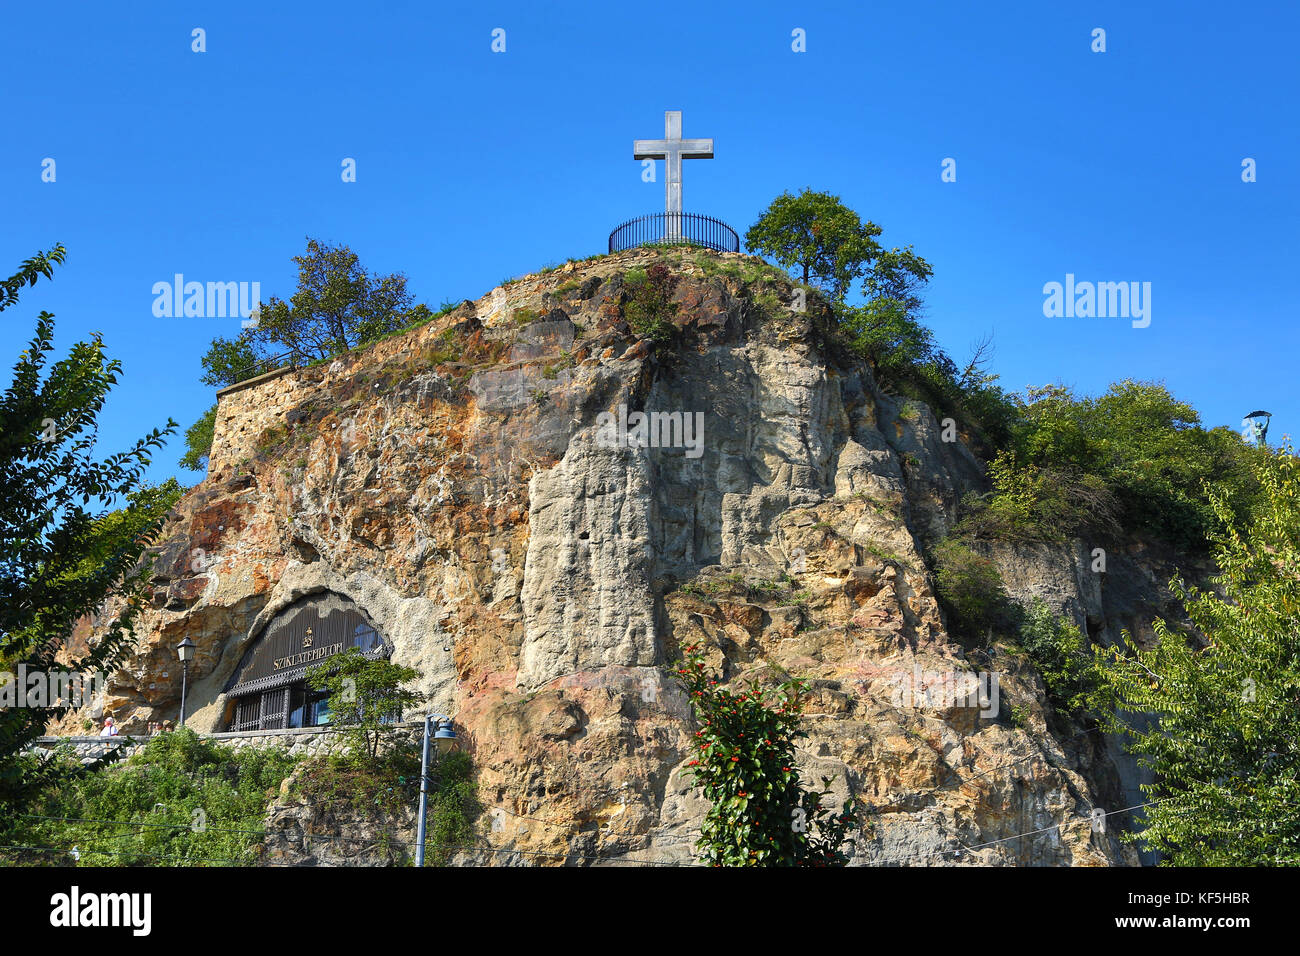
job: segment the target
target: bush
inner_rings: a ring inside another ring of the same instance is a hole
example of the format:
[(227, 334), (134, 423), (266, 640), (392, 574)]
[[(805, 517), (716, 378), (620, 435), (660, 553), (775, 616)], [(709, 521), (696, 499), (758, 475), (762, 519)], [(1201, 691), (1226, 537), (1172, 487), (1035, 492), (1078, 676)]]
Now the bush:
[(940, 543), (934, 550), (935, 591), (941, 605), (948, 614), (951, 630), (970, 640), (984, 640), (991, 630), (1004, 630), (1014, 626), (1017, 621), (1017, 608), (1004, 589), (999, 572), (991, 560), (977, 553), (960, 540), (951, 538)]
[(676, 307), (670, 298), (678, 280), (663, 263), (655, 263), (643, 272), (637, 269), (630, 270), (624, 279), (627, 292), (623, 307), (624, 317), (635, 334), (658, 345), (670, 342), (678, 331), (672, 320), (676, 313)]
[(396, 813), (413, 805), (418, 796), (421, 758), (418, 748), (414, 744), (401, 742), (374, 757), (359, 749), (350, 749), (344, 754), (331, 754), (314, 758), (305, 763), (293, 783), (293, 793), (305, 799), (315, 807), (339, 812), (364, 813), (380, 810), (389, 813)]
[(824, 776), (822, 790), (804, 790), (795, 760), (794, 739), (807, 735), (799, 727), (806, 687), (800, 680), (787, 680), (772, 694), (757, 686), (738, 693), (723, 687), (707, 670), (697, 644), (684, 648), (684, 659), (672, 666), (689, 695), (701, 729), (694, 735), (698, 756), (688, 764), (709, 803), (697, 845), (702, 861), (713, 866), (844, 866), (848, 859), (843, 846), (852, 844), (851, 830), (861, 824), (851, 798), (837, 811), (822, 805), (831, 779)]
[(1032, 465), (1017, 468), (1013, 457), (1004, 452), (990, 464), (988, 472), (993, 485), (991, 495), (972, 498), (965, 502), (967, 509), (960, 531), (978, 536), (1014, 540), (1059, 541), (1085, 532), (1105, 536), (1119, 532), (1118, 514), (1121, 506), (1116, 495), (1101, 477), (1072, 470), (1060, 470)]
[(475, 840), (474, 823), (482, 808), (477, 796), (477, 789), (473, 779), (473, 764), (469, 755), (462, 752), (454, 752), (442, 757), (437, 766), (429, 801), (426, 829), (426, 861), (434, 865), (445, 865), (456, 849), (469, 847)]
[(1023, 607), (1023, 617), (1018, 630), (1018, 643), (1043, 678), (1049, 700), (1058, 711), (1068, 715), (1078, 714), (1087, 707), (1098, 686), (1097, 673), (1087, 640), (1074, 623), (1064, 616), (1055, 616), (1040, 598)]
[(268, 801), (296, 761), (277, 749), (248, 748), (238, 751), (204, 741), (187, 728), (151, 738), (147, 745), (123, 764), (79, 776), (42, 796), (28, 814), (6, 821), (3, 843), (47, 848), (39, 862), (52, 865), (122, 866), (143, 865), (250, 865), (255, 859)]
[(990, 496), (971, 502), (963, 530), (982, 536), (1056, 541), (1083, 533), (1105, 538), (1123, 529), (1145, 531), (1183, 550), (1202, 550), (1218, 525), (1206, 489), (1220, 487), (1238, 521), (1250, 514), (1259, 495), (1259, 485), (1251, 470), (1264, 452), (1248, 445), (1228, 428), (1203, 429), (1194, 408), (1175, 399), (1162, 384), (1127, 380), (1113, 384), (1103, 396), (1079, 398), (1063, 386), (1033, 387), (1019, 403), (1019, 417), (1001, 418), (1011, 436), (988, 470), (993, 487)]

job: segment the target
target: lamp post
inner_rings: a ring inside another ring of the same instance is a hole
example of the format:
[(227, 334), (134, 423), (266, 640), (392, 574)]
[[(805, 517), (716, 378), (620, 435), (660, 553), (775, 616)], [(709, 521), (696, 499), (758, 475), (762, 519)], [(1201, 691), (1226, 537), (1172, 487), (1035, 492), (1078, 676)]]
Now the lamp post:
[(176, 651), (183, 668), (181, 701), (179, 725), (182, 729), (185, 725), (186, 697), (187, 687), (188, 665), (193, 656), (196, 645), (187, 636), (183, 641), (176, 645)]
[[(452, 726), (451, 718), (438, 714), (428, 714), (425, 719), (423, 736), (421, 782), (417, 834), (416, 867), (424, 867), (426, 832), (431, 735), (436, 744), (437, 756), (441, 757), (456, 746), (457, 736)], [(431, 733), (436, 725), (436, 733)]]

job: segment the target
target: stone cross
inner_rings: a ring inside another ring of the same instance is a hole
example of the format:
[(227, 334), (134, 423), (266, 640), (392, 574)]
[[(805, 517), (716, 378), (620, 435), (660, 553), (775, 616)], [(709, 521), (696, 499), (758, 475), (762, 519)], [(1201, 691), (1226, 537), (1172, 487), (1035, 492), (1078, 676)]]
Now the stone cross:
[(665, 159), (667, 238), (680, 237), (680, 215), (682, 211), (682, 160), (692, 158), (713, 159), (714, 139), (681, 139), (682, 116), (681, 111), (665, 111), (665, 138), (656, 140), (634, 140), (634, 159)]

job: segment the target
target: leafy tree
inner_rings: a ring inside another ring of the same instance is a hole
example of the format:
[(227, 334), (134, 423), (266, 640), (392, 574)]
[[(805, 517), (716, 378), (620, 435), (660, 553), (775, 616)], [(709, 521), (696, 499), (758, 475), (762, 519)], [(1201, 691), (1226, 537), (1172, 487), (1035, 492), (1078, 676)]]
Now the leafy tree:
[(980, 533), (1054, 540), (1086, 531), (1099, 535), (1113, 534), (1119, 527), (1144, 529), (1182, 548), (1202, 548), (1217, 519), (1202, 487), (1210, 479), (1223, 486), (1235, 520), (1247, 517), (1259, 490), (1252, 468), (1261, 454), (1228, 428), (1203, 429), (1195, 409), (1170, 394), (1163, 384), (1126, 380), (1112, 385), (1102, 396), (1079, 398), (1062, 385), (1028, 389), (1010, 429), (1009, 445), (989, 468), (994, 490), (990, 500), (978, 504), (970, 526)]
[(206, 471), (212, 444), (213, 443), (217, 405), (213, 404), (200, 419), (185, 431), (186, 451), (180, 460), (181, 466), (194, 471)]
[[(1177, 866), (1300, 865), (1300, 465), (1289, 447), (1258, 464), (1262, 500), (1255, 516), (1241, 521), (1223, 489), (1212, 489), (1207, 498), (1224, 527), (1212, 537), (1214, 559), (1221, 572), (1205, 590), (1176, 579), (1171, 584), (1199, 634), (1186, 634), (1158, 619), (1154, 646), (1142, 648), (1126, 632), (1123, 646), (1100, 655), (1098, 709), (1111, 728), (1127, 735), (1131, 747), (1155, 773), (1156, 783), (1142, 788), (1153, 804), (1146, 809), (1140, 839), (1166, 855), (1165, 864)], [(1142, 726), (1127, 719), (1126, 712), (1155, 715), (1155, 723)]]
[(858, 306), (843, 305), (839, 314), (839, 327), (853, 351), (870, 360), (877, 380), (886, 386), (900, 386), (916, 376), (918, 368), (930, 367), (945, 384), (956, 380), (956, 365), (938, 347), (930, 330), (919, 322), (899, 301), (892, 299), (874, 300)]
[(874, 239), (883, 231), (873, 223), (863, 223), (857, 214), (842, 203), (839, 197), (805, 188), (796, 197), (787, 191), (773, 201), (746, 233), (745, 244), (752, 252), (772, 258), (787, 270), (797, 272), (804, 284), (817, 283), (836, 301), (842, 300), (854, 280), (862, 275), (865, 264), (878, 258), (883, 251)]
[(306, 676), (307, 683), (314, 689), (329, 691), (329, 706), (333, 723), (348, 729), (356, 748), (372, 760), (376, 759), (380, 742), (405, 712), (426, 701), (425, 694), (401, 686), (419, 678), (418, 672), (409, 667), (395, 664), (384, 658), (370, 659), (355, 647), (346, 651), (310, 668)]
[(143, 481), (137, 489), (125, 493), (125, 507), (113, 510), (96, 519), (86, 540), (86, 553), (73, 573), (88, 576), (95, 575), (105, 560), (110, 559), (114, 550), (125, 540), (135, 540), (146, 535), (165, 518), (186, 491), (174, 478), (169, 478), (159, 485)]
[(843, 866), (849, 860), (843, 846), (851, 841), (850, 832), (860, 824), (851, 798), (837, 812), (822, 805), (831, 778), (824, 778), (822, 791), (804, 790), (795, 760), (793, 740), (807, 734), (798, 728), (806, 686), (799, 680), (785, 682), (770, 695), (758, 685), (738, 694), (725, 688), (708, 672), (698, 645), (689, 645), (674, 670), (688, 691), (701, 728), (695, 734), (698, 757), (689, 764), (710, 805), (697, 846), (703, 862), (718, 866)]
[[(0, 659), (8, 665), (25, 664), (30, 671), (92, 676), (112, 669), (131, 652), (133, 629), (149, 579), (151, 562), (143, 559), (162, 521), (159, 499), (141, 484), (142, 474), (176, 423), (152, 431), (125, 451), (98, 460), (93, 453), (97, 437), (97, 417), (121, 370), (120, 361), (107, 359), (100, 336), (73, 345), (68, 356), (46, 367), (54, 336), (53, 315), (41, 311), (30, 346), (18, 356), (11, 384), (0, 395), (0, 502)], [(59, 775), (60, 766), (25, 757), (23, 751), (50, 721), (66, 714), (67, 706), (8, 708), (0, 711), (0, 803), (16, 800)], [(16, 303), (23, 287), (33, 285), (65, 259), (64, 247), (59, 246), (22, 264), (19, 272), (0, 283), (0, 310)], [(85, 653), (73, 653), (68, 643), (76, 623), (102, 605), (110, 594), (124, 599), (124, 609)], [(124, 498), (128, 505), (110, 519), (101, 510)]]
[(259, 322), (234, 339), (216, 338), (202, 360), (206, 385), (229, 385), (251, 375), (246, 366), (291, 349), (313, 359), (325, 359), (431, 318), (432, 314), (426, 305), (413, 305), (413, 297), (407, 290), (407, 278), (400, 273), (380, 276), (365, 269), (354, 252), (347, 245), (330, 245), (309, 237), (305, 254), (293, 257), (298, 266), (297, 290), (288, 301), (272, 296), (268, 303), (259, 304)]
[(257, 339), (251, 330), (247, 330), (235, 339), (217, 338), (213, 340), (208, 351), (200, 360), (205, 371), (200, 380), (206, 385), (219, 388), (235, 384), (258, 374), (257, 364), (280, 350), (273, 341)]
[[(446, 302), (436, 315), (424, 304), (414, 305), (404, 274), (378, 275), (365, 269), (354, 252), (346, 245), (334, 246), (309, 237), (305, 255), (292, 257), (298, 265), (297, 290), (288, 302), (272, 296), (268, 303), (258, 305), (258, 323), (232, 339), (216, 337), (201, 360), (204, 384), (220, 388), (246, 380), (268, 369), (258, 365), (291, 350), (313, 360), (325, 359), (426, 321), (456, 306)], [(211, 446), (216, 405), (186, 431), (187, 450), (179, 463), (189, 470), (205, 470)]]

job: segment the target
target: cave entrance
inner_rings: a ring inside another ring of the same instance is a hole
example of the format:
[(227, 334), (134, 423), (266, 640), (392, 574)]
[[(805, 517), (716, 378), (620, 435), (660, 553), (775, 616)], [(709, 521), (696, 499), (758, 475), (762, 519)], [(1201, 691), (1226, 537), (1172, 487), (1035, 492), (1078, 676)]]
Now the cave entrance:
[(328, 725), (331, 721), (326, 693), (306, 686), (306, 670), (353, 647), (372, 659), (388, 655), (389, 647), (361, 609), (352, 600), (331, 592), (299, 600), (277, 614), (247, 649), (225, 688), (227, 703), (224, 724), (228, 731), (274, 730)]

